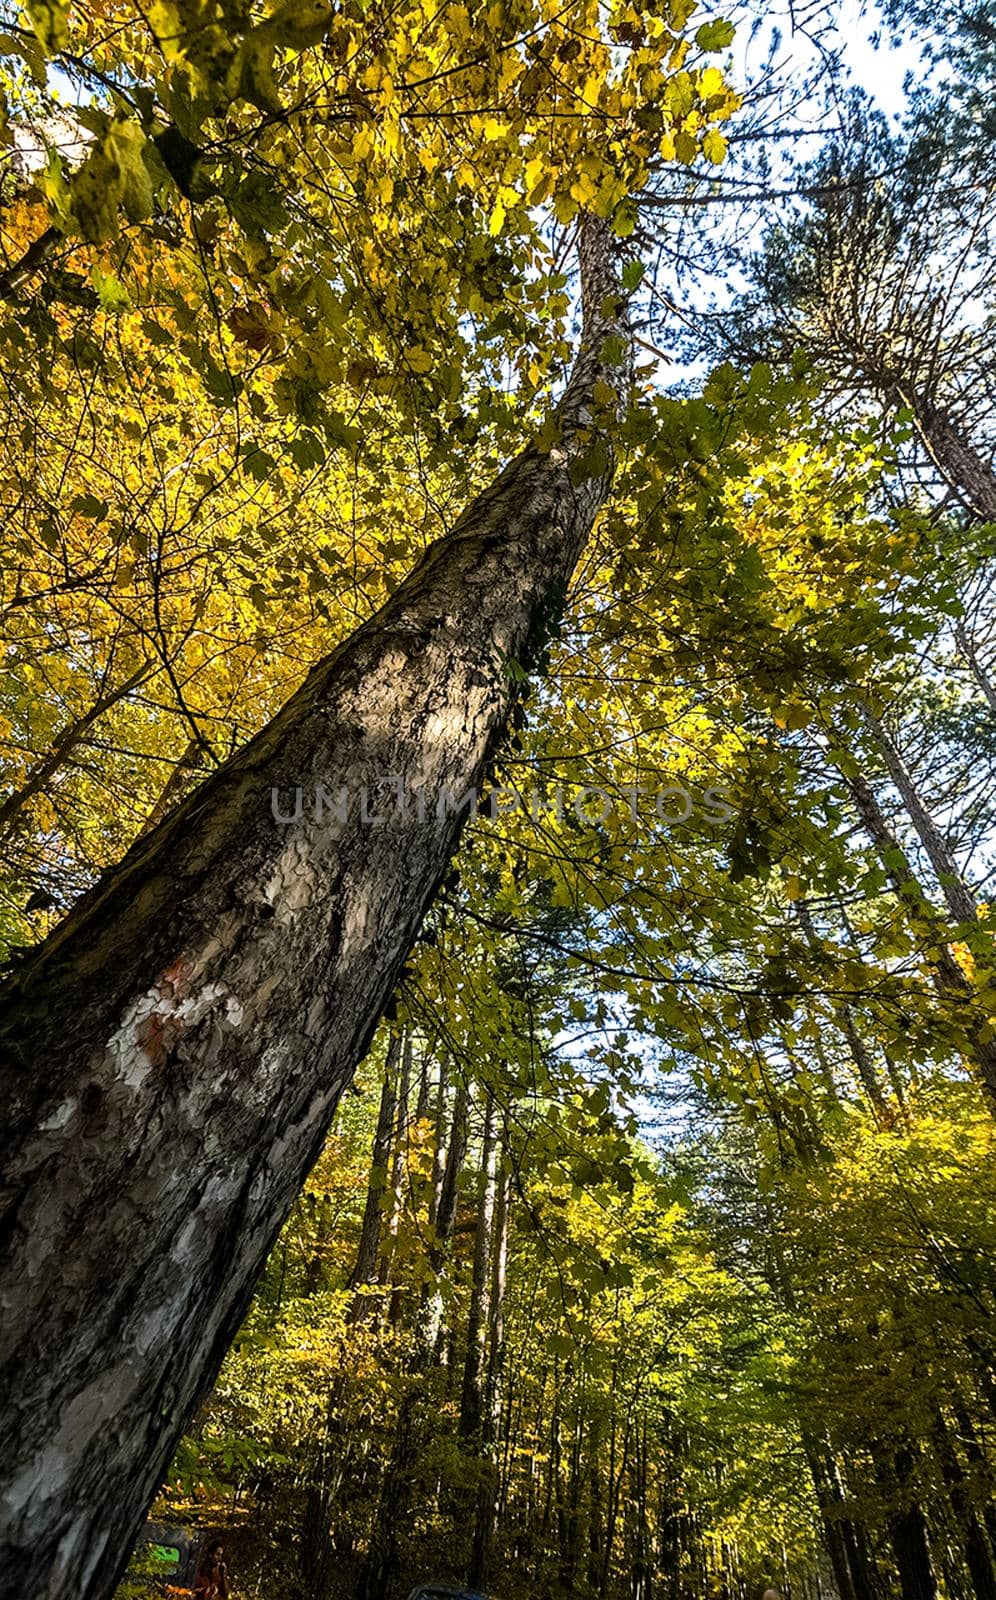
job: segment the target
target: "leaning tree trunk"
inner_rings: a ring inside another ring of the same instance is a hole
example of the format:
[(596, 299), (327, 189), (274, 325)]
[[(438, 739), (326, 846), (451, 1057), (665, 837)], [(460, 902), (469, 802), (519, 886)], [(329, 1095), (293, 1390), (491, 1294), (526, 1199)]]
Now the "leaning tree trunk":
[(861, 698), (860, 709), (863, 717), (930, 862), (954, 922), (975, 925), (978, 919), (978, 902), (962, 876), (956, 862), (933, 817), (922, 799), (915, 782), (900, 752), (866, 698)]
[[(588, 218), (580, 233), (585, 328), (551, 450), (527, 447), (427, 553), (379, 613), (317, 667), (276, 719), (132, 850), (4, 987), (0, 1042), (6, 1105), (0, 1142), (0, 1367), (6, 1399), (0, 1473), (0, 1594), (7, 1600), (100, 1600), (111, 1595), (135, 1533), (189, 1415), (207, 1388), (246, 1309), (259, 1269), (325, 1137), (340, 1094), (365, 1050), (459, 839), (460, 818), (440, 800), (480, 784), (493, 760), (511, 707), (515, 663), (527, 661), (555, 613), (608, 487), (604, 444), (591, 476), (594, 385), (625, 388), (629, 360), (609, 365), (604, 358), (627, 340), (607, 224)], [(271, 811), (272, 790), (324, 785), (329, 804), (292, 806), (293, 821), (280, 826)], [(376, 827), (361, 802), (364, 786), (386, 820)], [(407, 803), (386, 808), (394, 784)]]
[[(833, 1006), (834, 1015), (840, 1026), (859, 1080), (874, 1114), (880, 1119), (887, 1114), (887, 1105), (874, 1064), (855, 1023), (852, 1007), (840, 1001)], [(795, 905), (797, 919), (810, 949), (818, 956), (821, 952), (820, 944), (807, 903), (800, 899)]]
[(971, 983), (954, 957), (947, 941), (951, 931), (941, 925), (939, 915), (928, 899), (896, 837), (890, 827), (867, 780), (856, 769), (847, 771), (840, 767), (841, 774), (848, 787), (860, 820), (873, 843), (898, 899), (927, 937), (926, 953), (937, 992), (952, 1004), (964, 1033), (963, 1053), (976, 1069), (991, 1112), (996, 1116), (996, 1040), (991, 1035), (985, 1011)]
[(956, 644), (967, 664), (974, 680), (988, 704), (991, 711), (996, 715), (996, 685), (990, 673), (981, 660), (972, 638), (963, 621), (959, 621), (954, 626), (953, 633)]
[(991, 464), (975, 449), (963, 431), (946, 410), (933, 404), (925, 395), (910, 384), (896, 383), (893, 395), (912, 412), (915, 426), (925, 450), (943, 478), (960, 499), (969, 512), (983, 521), (996, 521), (996, 475)]

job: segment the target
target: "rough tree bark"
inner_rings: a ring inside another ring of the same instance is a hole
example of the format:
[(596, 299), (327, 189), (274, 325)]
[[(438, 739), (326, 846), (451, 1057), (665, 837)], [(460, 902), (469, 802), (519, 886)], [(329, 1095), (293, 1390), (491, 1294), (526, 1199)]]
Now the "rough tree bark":
[(983, 521), (996, 521), (996, 476), (991, 465), (974, 448), (946, 410), (935, 405), (912, 385), (898, 381), (892, 388), (892, 395), (912, 412), (915, 426), (927, 453), (948, 485), (959, 497), (968, 510)]
[[(326, 1134), (340, 1094), (365, 1050), (459, 839), (460, 819), (436, 799), (480, 783), (493, 760), (515, 694), (508, 661), (526, 661), (557, 608), (607, 490), (607, 470), (586, 477), (595, 382), (625, 389), (629, 361), (605, 362), (626, 327), (607, 224), (587, 218), (580, 233), (585, 329), (559, 413), (559, 441), (548, 451), (527, 447), (426, 554), (380, 612), (323, 662), (270, 725), (135, 847), (3, 988), (0, 1051), (6, 1105), (0, 1142), (0, 1343), (5, 1443), (0, 1462), (0, 1594), (7, 1600), (106, 1600), (180, 1434), (243, 1316), (261, 1265)], [(389, 774), (407, 800), (378, 828), (365, 823), (358, 791), (384, 802)], [(284, 827), (271, 815), (271, 792), (298, 785), (309, 791)], [(309, 804), (319, 783), (334, 797), (325, 807)]]

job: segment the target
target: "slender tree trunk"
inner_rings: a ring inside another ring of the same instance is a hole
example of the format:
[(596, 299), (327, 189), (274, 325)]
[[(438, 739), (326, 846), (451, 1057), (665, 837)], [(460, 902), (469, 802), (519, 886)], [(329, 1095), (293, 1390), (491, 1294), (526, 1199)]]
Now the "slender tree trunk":
[(350, 1323), (361, 1320), (370, 1307), (369, 1297), (357, 1292), (376, 1282), (383, 1219), (389, 1192), (389, 1177), (396, 1126), (398, 1093), (396, 1072), (402, 1048), (402, 1036), (396, 1029), (391, 1034), (386, 1056), (384, 1078), (371, 1156), (371, 1167), (356, 1259), (349, 1283), (354, 1295), (347, 1316)]
[(178, 801), (191, 778), (203, 762), (204, 748), (199, 740), (192, 737), (176, 762), (142, 828), (141, 837), (151, 833), (169, 813)]
[[(834, 1014), (844, 1035), (859, 1081), (864, 1089), (873, 1111), (880, 1117), (887, 1111), (887, 1105), (874, 1065), (855, 1024), (852, 1010), (845, 1002), (834, 1005)], [(795, 906), (798, 921), (810, 948), (815, 952), (820, 952), (820, 944), (807, 904), (800, 899)]]
[(418, 1087), (415, 1110), (415, 1122), (422, 1122), (427, 1120), (429, 1113), (432, 1061), (432, 1050), (427, 1044), (422, 1049), (420, 1055)]
[(7, 838), (14, 830), (19, 814), (32, 798), (42, 791), (80, 744), (93, 725), (108, 711), (151, 675), (154, 669), (146, 662), (118, 685), (100, 694), (87, 711), (74, 719), (57, 734), (48, 752), (34, 764), (21, 786), (6, 796), (0, 804), (0, 839)]
[(431, 1227), (435, 1227), (443, 1186), (447, 1156), (448, 1079), (446, 1057), (440, 1054), (439, 1069), (434, 1116), (434, 1141), (432, 1177), (428, 1208), (428, 1221)]
[(507, 1176), (502, 1175), (499, 1182), (496, 1202), (488, 1338), (488, 1366), (481, 1432), (483, 1468), (479, 1489), (468, 1581), (472, 1589), (484, 1590), (487, 1585), (494, 1528), (502, 1486), (498, 1455), (502, 1409), (502, 1377), (504, 1362), (504, 1303), (506, 1286), (510, 1195), (510, 1184)]
[(404, 1189), (409, 1121), (409, 1100), (412, 1071), (412, 1042), (410, 1029), (405, 1030), (392, 1139), (393, 1144), (387, 1176), (387, 1191), (380, 1263), (377, 1274), (380, 1284), (390, 1290), (385, 1311), (387, 1321), (394, 1328), (400, 1323), (403, 1296), (400, 1288), (391, 1288), (397, 1264), (398, 1238), (404, 1205)]
[(416, 1382), (402, 1399), (392, 1455), (382, 1484), (367, 1554), (360, 1571), (356, 1589), (357, 1600), (386, 1600), (391, 1593), (399, 1563), (398, 1537), (407, 1516), (412, 1494), (412, 1479), (420, 1451), (425, 1445), (424, 1419), (419, 1416), (423, 1397), (420, 1385)]
[(974, 896), (961, 877), (957, 864), (919, 793), (913, 778), (896, 746), (878, 718), (866, 702), (862, 701), (862, 710), (865, 720), (933, 868), (950, 913), (956, 923), (976, 923), (978, 906)]
[(955, 640), (969, 667), (976, 682), (993, 713), (996, 714), (996, 684), (979, 658), (973, 642), (963, 622), (959, 621), (954, 628)]
[(627, 1419), (623, 1432), (620, 1464), (614, 1478), (610, 1477), (605, 1546), (601, 1579), (600, 1593), (605, 1594), (608, 1590), (611, 1573), (620, 1501), (629, 1461), (631, 1430), (631, 1420)]
[(480, 1435), (483, 1419), (485, 1378), (492, 1283), (492, 1265), (498, 1178), (498, 1147), (495, 1135), (495, 1109), (493, 1096), (488, 1091), (486, 1098), (481, 1158), (481, 1191), (476, 1231), (459, 1422), (459, 1433), (466, 1440)]
[(836, 1463), (828, 1447), (807, 1437), (804, 1446), (821, 1512), (825, 1540), (840, 1600), (875, 1600), (873, 1583), (863, 1552), (863, 1541), (858, 1537), (852, 1519), (841, 1514), (845, 1499)]
[(840, 1600), (859, 1600), (851, 1569), (841, 1528), (834, 1515), (834, 1500), (832, 1484), (819, 1451), (813, 1442), (807, 1439), (804, 1446), (812, 1477), (823, 1524), (824, 1539), (830, 1559)]
[[(346, 1324), (352, 1326), (369, 1319), (375, 1300), (364, 1291), (377, 1281), (377, 1269), (388, 1172), (396, 1126), (398, 1093), (397, 1072), (402, 1050), (402, 1032), (395, 1028), (391, 1033), (386, 1053), (384, 1077), (371, 1155), (371, 1167), (357, 1253), (349, 1284), (352, 1294), (346, 1313)], [(341, 1483), (352, 1450), (350, 1439), (343, 1434), (342, 1415), (345, 1382), (340, 1372), (327, 1395), (324, 1440), (315, 1464), (314, 1477), (304, 1494), (300, 1559), (305, 1576), (316, 1596), (325, 1594), (332, 1551), (330, 1528), (335, 1486)]]
[(439, 1361), (443, 1347), (443, 1321), (444, 1299), (441, 1277), (453, 1231), (467, 1142), (468, 1091), (461, 1081), (456, 1089), (442, 1175), (436, 1200), (431, 1241), (428, 1253), (430, 1266), (435, 1279), (427, 1285), (421, 1309), (422, 1323), (421, 1339), (430, 1353)]
[(876, 848), (897, 896), (924, 929), (928, 939), (928, 958), (938, 992), (957, 1007), (964, 1035), (964, 1053), (974, 1064), (992, 1110), (996, 1113), (996, 1039), (989, 1037), (987, 1020), (979, 1006), (971, 984), (952, 954), (938, 914), (926, 896), (893, 832), (889, 826), (867, 781), (856, 770), (843, 773), (862, 823)]
[[(0, 1595), (10, 1600), (106, 1600), (112, 1593), (131, 1544), (188, 1416), (207, 1389), (244, 1314), (261, 1266), (325, 1137), (340, 1094), (363, 1054), (460, 837), (461, 818), (440, 801), (481, 782), (495, 757), (515, 693), (508, 662), (528, 662), (554, 616), (607, 489), (607, 474), (586, 478), (595, 382), (626, 388), (629, 363), (606, 367), (604, 350), (622, 326), (609, 226), (587, 218), (581, 232), (585, 335), (559, 412), (559, 441), (548, 451), (527, 447), (427, 553), (379, 613), (320, 665), (274, 721), (131, 851), (4, 987), (0, 1041), (6, 1105), (0, 1149), (0, 1368), (7, 1407), (0, 1471)], [(275, 822), (270, 795), (298, 786), (309, 792), (281, 810), (287, 825)], [(362, 803), (361, 788), (384, 823), (373, 827)], [(387, 804), (395, 782), (405, 804)], [(332, 799), (312, 805), (316, 784)]]
[(603, 1421), (596, 1398), (596, 1405), (589, 1431), (588, 1464), (588, 1494), (587, 1583), (589, 1589), (597, 1592), (600, 1574), (605, 1533), (604, 1526), (604, 1503), (602, 1491), (601, 1459), (601, 1444)]

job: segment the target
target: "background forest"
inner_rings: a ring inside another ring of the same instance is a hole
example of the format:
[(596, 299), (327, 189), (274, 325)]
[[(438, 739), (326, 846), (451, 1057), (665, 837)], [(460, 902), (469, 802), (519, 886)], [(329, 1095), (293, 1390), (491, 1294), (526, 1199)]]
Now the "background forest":
[[(293, 0), (247, 31), (226, 114), (244, 121), (209, 148), (190, 103), (186, 129), (137, 145), (144, 64), (134, 40), (123, 71), (119, 5), (92, 5), (77, 49), (60, 0), (29, 0), (24, 15), (4, 6), (0, 544), (0, 938), (13, 967), (81, 892), (275, 713), (317, 658), (375, 612), (425, 547), (545, 416), (562, 383), (578, 304), (571, 244), (582, 209), (611, 217), (634, 310), (637, 396), (613, 429), (615, 481), (558, 623), (535, 664), (506, 663), (519, 695), (491, 806), (472, 821), (371, 1051), (267, 1265), (251, 1310), (171, 1468), (154, 1511), (223, 1536), (235, 1597), (382, 1600), (433, 1577), (542, 1600), (748, 1600), (773, 1582), (789, 1600), (996, 1600), (996, 978), (988, 900), (994, 862), (996, 716), (993, 235), (995, 10), (911, 5), (868, 16), (899, 112), (857, 84), (839, 20), (824, 11), (613, 5), (613, 46), (659, 77), (647, 111), (616, 84), (597, 6), (354, 5), (307, 15)], [(450, 111), (450, 52), (477, 52), (479, 106)], [(548, 92), (571, 130), (544, 146), (529, 119)], [(197, 7), (163, 1), (150, 10), (181, 37)], [(542, 39), (533, 59), (493, 44), (511, 30)], [(325, 51), (317, 90), (302, 62), (319, 37)], [(161, 203), (167, 171), (183, 202)]]

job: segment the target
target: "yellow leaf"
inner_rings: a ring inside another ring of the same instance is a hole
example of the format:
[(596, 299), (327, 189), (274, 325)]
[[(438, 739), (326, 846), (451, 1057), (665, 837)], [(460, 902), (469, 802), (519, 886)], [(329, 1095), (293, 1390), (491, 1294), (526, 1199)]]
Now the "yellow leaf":
[(727, 143), (724, 137), (718, 130), (711, 128), (705, 134), (702, 141), (702, 151), (707, 160), (714, 164), (720, 164), (724, 159), (727, 148)]

